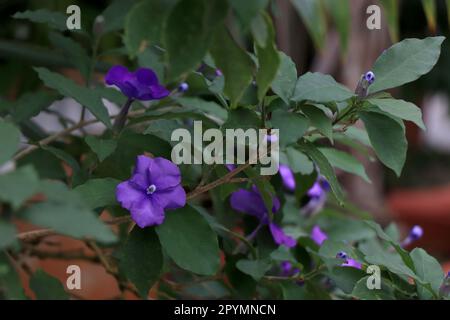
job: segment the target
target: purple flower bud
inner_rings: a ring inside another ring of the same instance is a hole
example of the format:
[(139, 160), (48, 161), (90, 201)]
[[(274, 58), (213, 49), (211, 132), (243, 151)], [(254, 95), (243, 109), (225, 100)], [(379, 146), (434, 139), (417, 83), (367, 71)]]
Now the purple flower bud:
[(423, 229), (419, 225), (415, 225), (411, 230), (408, 237), (413, 241), (415, 241), (421, 238), (423, 234)]
[(215, 71), (215, 75), (219, 77), (223, 75), (222, 71), (220, 69), (216, 69)]
[(364, 76), (364, 78), (369, 84), (369, 85), (373, 83), (375, 80), (375, 75), (372, 71), (368, 71)]
[(286, 277), (289, 277), (299, 273), (300, 271), (299, 269), (294, 267), (290, 261), (282, 261), (280, 267), (281, 267), (282, 275)]
[(348, 256), (347, 253), (343, 252), (345, 251), (341, 251), (336, 254), (336, 258), (340, 259), (347, 260)]
[(295, 191), (296, 185), (295, 178), (293, 173), (289, 166), (280, 163), (279, 167), (279, 171), (282, 181), (284, 187), (288, 190), (292, 192)]
[(328, 239), (328, 237), (326, 233), (322, 231), (318, 225), (316, 225), (312, 228), (311, 233), (311, 238), (316, 244), (320, 246), (324, 241)]
[(178, 89), (179, 92), (185, 92), (189, 89), (189, 85), (185, 82), (183, 82), (179, 84)]

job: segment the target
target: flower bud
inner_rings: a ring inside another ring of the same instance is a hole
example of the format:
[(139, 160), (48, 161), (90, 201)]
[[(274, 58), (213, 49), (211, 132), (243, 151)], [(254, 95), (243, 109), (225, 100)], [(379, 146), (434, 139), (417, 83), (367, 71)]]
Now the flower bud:
[(409, 238), (414, 241), (419, 239), (421, 238), (423, 234), (423, 230), (419, 225), (415, 225), (411, 230), (409, 234)]
[(375, 75), (372, 71), (368, 71), (364, 76), (364, 78), (368, 83), (369, 85), (373, 83), (375, 80)]
[(178, 89), (179, 92), (185, 92), (189, 89), (189, 85), (185, 82), (183, 82), (179, 84)]

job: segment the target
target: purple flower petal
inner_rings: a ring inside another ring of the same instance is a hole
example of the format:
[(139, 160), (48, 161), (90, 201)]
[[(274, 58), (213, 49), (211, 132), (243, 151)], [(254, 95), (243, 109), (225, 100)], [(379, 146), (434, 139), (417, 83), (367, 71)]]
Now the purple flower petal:
[(291, 191), (295, 191), (296, 184), (294, 175), (292, 171), (287, 165), (281, 164), (280, 163), (279, 170), (282, 180), (283, 184), (285, 188)]
[(118, 86), (123, 83), (124, 79), (125, 79), (129, 76), (129, 72), (127, 68), (123, 66), (119, 65), (116, 65), (111, 68), (108, 72), (105, 77), (105, 80), (108, 85), (114, 85)]
[(150, 179), (151, 183), (155, 184), (158, 190), (163, 190), (177, 186), (181, 183), (181, 174), (179, 168), (172, 162), (168, 160), (161, 157), (156, 158), (152, 159), (152, 164), (149, 170)]
[(151, 167), (153, 162), (152, 158), (149, 157), (144, 155), (141, 155), (137, 156), (134, 170), (134, 174), (140, 173), (138, 174), (143, 174), (147, 175), (148, 173), (148, 168), (150, 168)]
[(179, 208), (184, 207), (186, 203), (186, 193), (184, 189), (180, 186), (176, 186), (176, 187), (158, 192), (155, 192), (154, 197), (161, 207), (165, 209), (172, 210)]
[(227, 170), (232, 171), (238, 167), (234, 164), (225, 164), (225, 168), (226, 166)]
[(139, 69), (135, 71), (135, 76), (138, 82), (143, 84), (147, 86), (151, 86), (157, 84), (159, 84), (158, 79), (154, 71), (150, 69), (146, 68), (139, 68)]
[(314, 242), (320, 246), (324, 241), (328, 239), (328, 238), (327, 234), (322, 231), (318, 225), (316, 225), (312, 228), (311, 233), (311, 238)]
[(275, 242), (279, 245), (283, 245), (289, 248), (295, 247), (297, 243), (295, 239), (285, 234), (283, 230), (278, 226), (274, 223), (270, 223), (269, 227)]
[(121, 206), (129, 210), (130, 210), (133, 204), (134, 203), (142, 201), (147, 197), (144, 191), (136, 188), (135, 186), (128, 181), (125, 181), (117, 185), (116, 190), (116, 197), (117, 201), (121, 204)]
[(238, 191), (233, 192), (230, 198), (230, 203), (232, 208), (237, 211), (255, 216), (256, 217), (261, 220), (262, 223), (268, 223), (267, 211), (261, 197), (258, 193), (251, 191), (243, 189), (239, 189)]
[(150, 90), (152, 97), (152, 99), (161, 99), (167, 97), (170, 93), (164, 86), (157, 84), (155, 85), (150, 86)]
[(150, 226), (159, 225), (163, 223), (165, 217), (163, 208), (159, 204), (158, 202), (149, 198), (144, 199), (146, 200), (139, 201), (134, 203), (130, 210), (132, 219), (134, 220), (139, 227), (144, 228)]
[(313, 197), (321, 197), (324, 193), (324, 191), (321, 186), (319, 182), (316, 181), (311, 188), (307, 191), (308, 196)]
[(342, 264), (342, 266), (353, 267), (358, 269), (362, 269), (362, 264), (351, 258), (348, 258), (345, 263)]
[(143, 174), (137, 173), (138, 174), (134, 174), (129, 180), (129, 183), (135, 187), (137, 189), (141, 190), (145, 190), (150, 186), (150, 182), (147, 174)]
[(171, 93), (163, 86), (159, 84), (157, 76), (151, 69), (145, 68), (141, 68), (133, 73), (129, 72), (128, 69), (123, 66), (118, 65), (111, 68), (105, 77), (105, 82), (110, 85), (115, 85), (121, 90), (124, 95), (131, 99), (146, 100), (162, 99), (163, 98)]

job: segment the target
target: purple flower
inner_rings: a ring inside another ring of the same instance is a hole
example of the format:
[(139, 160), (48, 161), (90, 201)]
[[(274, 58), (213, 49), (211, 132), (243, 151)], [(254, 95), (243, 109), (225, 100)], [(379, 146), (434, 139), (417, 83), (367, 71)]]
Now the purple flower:
[(111, 68), (105, 76), (105, 80), (108, 85), (114, 85), (118, 87), (124, 95), (126, 95), (129, 99), (146, 100), (150, 100), (161, 99), (169, 95), (169, 91), (164, 86), (160, 85), (157, 77), (153, 70), (146, 68), (140, 68), (134, 72), (129, 72), (127, 68), (120, 65), (116, 65)]
[(165, 210), (171, 210), (183, 207), (186, 203), (186, 194), (181, 185), (181, 176), (179, 168), (172, 162), (161, 157), (153, 158), (142, 155), (137, 157), (135, 168), (132, 177), (128, 180), (121, 183), (116, 187), (116, 198), (123, 208), (127, 209), (131, 212), (131, 216), (138, 226), (142, 228), (149, 226), (158, 225), (163, 223), (165, 216)]
[[(362, 264), (353, 259), (349, 257), (347, 253), (343, 251), (341, 251), (336, 254), (336, 258), (344, 260), (344, 262), (340, 265), (343, 266), (353, 267), (359, 269), (363, 268), (362, 267)], [(328, 237), (326, 233), (322, 231), (318, 225), (316, 225), (312, 228), (311, 233), (311, 237), (314, 242), (320, 246), (322, 245), (324, 241), (328, 239)]]
[(281, 272), (282, 276), (287, 277), (293, 276), (294, 275), (300, 272), (300, 270), (299, 269), (294, 267), (290, 261), (284, 261), (280, 263)]
[(223, 75), (222, 71), (220, 69), (216, 69), (215, 71), (215, 75), (219, 77)]
[(375, 75), (372, 71), (368, 71), (364, 76), (364, 78), (368, 83), (369, 85), (373, 83), (375, 80)]
[(415, 225), (410, 231), (407, 237), (403, 240), (402, 245), (404, 247), (409, 245), (413, 242), (419, 240), (423, 235), (423, 230), (421, 226), (417, 225)]
[(307, 192), (306, 197), (306, 202), (302, 205), (301, 210), (302, 213), (308, 216), (310, 216), (320, 211), (324, 206), (327, 199), (327, 192), (331, 189), (328, 183), (323, 177), (319, 177), (317, 181), (313, 185)]
[(236, 169), (238, 167), (234, 164), (225, 164), (225, 168), (226, 167), (228, 171), (232, 171)]
[(178, 89), (179, 92), (186, 92), (189, 88), (189, 87), (188, 83), (184, 82), (183, 82), (179, 84)]
[(294, 174), (291, 169), (287, 165), (281, 164), (279, 166), (279, 171), (282, 181), (284, 187), (288, 190), (294, 193), (296, 185)]
[(312, 228), (311, 233), (311, 238), (316, 244), (320, 246), (324, 241), (328, 239), (328, 237), (326, 233), (322, 231), (318, 225), (316, 225)]
[[(297, 244), (295, 239), (285, 234), (281, 228), (273, 222), (269, 220), (269, 216), (262, 197), (256, 186), (253, 186), (251, 190), (240, 189), (232, 193), (230, 200), (231, 207), (235, 210), (241, 212), (251, 215), (259, 219), (261, 224), (268, 224), (274, 240), (278, 245), (284, 245), (287, 247), (293, 247)], [(275, 213), (280, 209), (280, 200), (276, 197), (272, 198), (273, 203), (272, 212)]]
[(345, 262), (340, 266), (344, 266), (351, 267), (358, 269), (362, 269), (362, 264), (351, 258), (347, 258)]
[(345, 251), (341, 251), (337, 253), (336, 258), (344, 260), (344, 262), (340, 265), (343, 266), (351, 267), (355, 268), (360, 269), (362, 268), (362, 264), (353, 259), (348, 257), (347, 253), (343, 252)]

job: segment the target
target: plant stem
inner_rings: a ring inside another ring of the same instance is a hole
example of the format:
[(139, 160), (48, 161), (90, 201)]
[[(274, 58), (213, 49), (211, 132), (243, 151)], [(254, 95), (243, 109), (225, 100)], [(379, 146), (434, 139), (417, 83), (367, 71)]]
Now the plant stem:
[(130, 98), (125, 102), (125, 103), (121, 109), (119, 114), (118, 114), (116, 119), (113, 125), (113, 129), (114, 134), (118, 134), (123, 128), (125, 124), (129, 110), (134, 100)]

